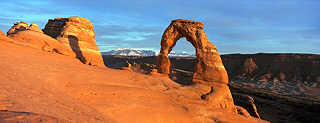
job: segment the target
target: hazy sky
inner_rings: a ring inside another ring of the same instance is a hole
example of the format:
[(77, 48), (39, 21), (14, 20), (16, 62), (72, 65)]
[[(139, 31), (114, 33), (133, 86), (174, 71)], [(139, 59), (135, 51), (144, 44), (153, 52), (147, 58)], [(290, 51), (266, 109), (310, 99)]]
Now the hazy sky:
[[(4, 33), (11, 27), (14, 22), (23, 20), (29, 23), (35, 22), (43, 29), (49, 18), (50, 19), (61, 17), (78, 16), (88, 18), (95, 25), (96, 38), (98, 46), (101, 51), (106, 51), (118, 48), (130, 48), (151, 49), (158, 52), (160, 48), (161, 35), (172, 19), (190, 19), (204, 23), (205, 27), (205, 31), (210, 41), (215, 44), (218, 49), (221, 53), (246, 53), (269, 52), (311, 53), (320, 54), (320, 0), (46, 0), (8, 0), (4, 2), (0, 2), (0, 28)], [(173, 51), (179, 52), (186, 51), (192, 53), (194, 52), (192, 45), (184, 39), (180, 39)]]

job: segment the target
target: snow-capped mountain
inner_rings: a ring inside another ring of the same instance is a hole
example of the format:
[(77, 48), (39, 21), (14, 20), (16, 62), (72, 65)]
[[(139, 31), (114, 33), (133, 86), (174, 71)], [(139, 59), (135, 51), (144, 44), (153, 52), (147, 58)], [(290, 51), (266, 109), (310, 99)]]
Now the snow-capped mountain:
[(151, 50), (144, 50), (129, 48), (117, 48), (117, 49), (110, 51), (106, 52), (102, 52), (102, 55), (115, 55), (130, 56), (155, 56), (156, 54), (157, 53)]
[[(114, 55), (131, 56), (155, 56), (158, 54), (152, 50), (145, 50), (130, 48), (117, 48), (117, 49), (110, 51), (106, 52), (102, 52), (102, 55)], [(169, 57), (196, 57), (193, 55), (189, 54), (186, 52), (177, 53), (172, 51), (173, 52), (169, 53)]]
[(177, 53), (172, 51), (173, 52), (170, 52), (168, 56), (171, 57), (195, 57), (195, 55), (190, 54), (186, 52)]

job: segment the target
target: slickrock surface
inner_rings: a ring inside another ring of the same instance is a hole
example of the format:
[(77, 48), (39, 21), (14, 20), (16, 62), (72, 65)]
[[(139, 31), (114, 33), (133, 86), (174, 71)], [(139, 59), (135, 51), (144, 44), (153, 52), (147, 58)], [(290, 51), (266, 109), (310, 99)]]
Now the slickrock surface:
[[(145, 75), (124, 70), (115, 70), (102, 67), (95, 67), (82, 64), (79, 60), (66, 56), (46, 52), (36, 49), (10, 43), (1, 39), (0, 42), (0, 101), (0, 110), (7, 111), (19, 114), (19, 112), (28, 112), (42, 116), (61, 120), (69, 122), (94, 123), (106, 122), (110, 123), (115, 122), (125, 123), (129, 122), (134, 123), (148, 123), (153, 122), (178, 123), (180, 122), (187, 123), (228, 122), (233, 123), (244, 122), (249, 123), (266, 122), (252, 117), (245, 117), (229, 111), (221, 109), (210, 108), (210, 104), (199, 97), (205, 92), (199, 92), (204, 85), (190, 86), (181, 86), (165, 77), (158, 77)], [(35, 115), (26, 115), (22, 118), (32, 119)], [(11, 121), (21, 121), (18, 116)], [(2, 121), (8, 119), (0, 119)]]
[(46, 34), (56, 39), (64, 45), (66, 46), (70, 46), (71, 47), (73, 51), (73, 55), (85, 64), (93, 65), (98, 66), (104, 66), (103, 60), (98, 48), (96, 44), (94, 29), (93, 25), (92, 24), (88, 19), (80, 17), (70, 17), (68, 18), (62, 18), (50, 19), (43, 30), (45, 34)]
[(67, 123), (67, 121), (65, 120), (58, 119), (54, 117), (47, 116), (29, 112), (19, 112), (4, 110), (0, 110), (0, 122), (3, 123)]
[(13, 42), (13, 40), (8, 37), (2, 32), (1, 31), (0, 29), (0, 40), (8, 42)]
[(160, 54), (158, 57), (158, 72), (165, 74), (170, 74), (170, 61), (168, 55), (172, 49), (180, 38), (184, 37), (193, 45), (196, 50), (197, 61), (195, 67), (193, 74), (193, 82), (198, 83), (209, 85), (208, 87), (211, 87), (207, 93), (201, 96), (206, 99), (209, 98), (209, 100), (214, 106), (222, 108), (234, 108), (233, 101), (230, 91), (227, 85), (228, 83), (228, 76), (216, 47), (211, 43), (209, 42), (207, 37), (203, 30), (203, 23), (187, 20), (177, 19), (179, 20), (173, 20), (162, 35), (161, 44), (161, 49)]
[(42, 33), (37, 32), (29, 30), (25, 30), (27, 31), (21, 31), (17, 33), (9, 35), (8, 37), (12, 38), (11, 42), (24, 46), (30, 47), (44, 51), (57, 53), (65, 55), (72, 55), (72, 49), (69, 47), (65, 46), (61, 43), (55, 39), (49, 36)]

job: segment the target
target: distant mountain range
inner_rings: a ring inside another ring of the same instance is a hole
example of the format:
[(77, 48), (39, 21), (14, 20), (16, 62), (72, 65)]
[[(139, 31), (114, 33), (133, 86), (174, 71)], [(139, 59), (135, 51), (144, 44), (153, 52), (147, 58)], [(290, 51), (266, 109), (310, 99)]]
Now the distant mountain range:
[(151, 50), (142, 50), (138, 49), (126, 48), (117, 48), (117, 49), (106, 52), (102, 52), (102, 55), (114, 55), (129, 56), (155, 56), (156, 54), (157, 53)]
[[(105, 55), (113, 55), (130, 56), (155, 56), (158, 54), (152, 50), (145, 50), (129, 48), (117, 48), (117, 49), (106, 52), (103, 52), (100, 54)], [(186, 52), (177, 53), (175, 52), (171, 52), (169, 55), (169, 57), (194, 57), (194, 55), (190, 54), (189, 54)]]
[(190, 54), (186, 52), (177, 53), (172, 51), (172, 52), (169, 53), (169, 57), (195, 57), (195, 55)]

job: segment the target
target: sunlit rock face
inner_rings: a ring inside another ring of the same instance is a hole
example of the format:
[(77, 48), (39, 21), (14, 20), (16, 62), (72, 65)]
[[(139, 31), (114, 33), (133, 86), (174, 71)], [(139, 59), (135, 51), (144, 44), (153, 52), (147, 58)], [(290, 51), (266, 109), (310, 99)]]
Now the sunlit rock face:
[(21, 31), (25, 31), (28, 30), (40, 33), (44, 33), (43, 32), (39, 27), (38, 25), (34, 23), (30, 24), (30, 26), (27, 25), (29, 24), (23, 21), (18, 22), (14, 23), (14, 24), (9, 30), (7, 33), (8, 36), (12, 34), (15, 34)]
[(41, 33), (43, 33), (43, 32), (39, 27), (37, 24), (33, 23), (31, 24), (30, 25), (27, 30), (33, 31)]
[(228, 76), (216, 47), (211, 43), (209, 42), (207, 37), (203, 30), (203, 23), (187, 20), (177, 19), (179, 20), (173, 20), (162, 35), (161, 44), (161, 49), (160, 53), (158, 57), (158, 72), (165, 74), (170, 74), (170, 61), (168, 55), (172, 49), (180, 38), (185, 37), (194, 47), (196, 49), (197, 63), (196, 63), (193, 75), (193, 82), (207, 85), (212, 89), (202, 97), (208, 99), (215, 107), (226, 108), (233, 107), (233, 101), (228, 85), (227, 87), (228, 81)]
[(14, 34), (20, 31), (22, 31), (27, 30), (29, 26), (28, 25), (26, 22), (22, 21), (18, 22), (14, 23), (14, 24), (9, 30), (7, 33), (8, 37), (10, 34)]
[(55, 52), (61, 54), (67, 55), (71, 53), (69, 52), (72, 52), (71, 48), (66, 47), (64, 46), (55, 39), (49, 36), (44, 34), (42, 30), (40, 29), (38, 25), (34, 23), (30, 24), (30, 27), (25, 21), (15, 22), (14, 24), (9, 30), (7, 33), (8, 37), (6, 40), (12, 43), (18, 44), (22, 46), (30, 47), (44, 51), (51, 52)]
[(72, 51), (71, 48), (67, 47), (63, 45), (55, 39), (49, 36), (44, 34), (45, 33), (40, 33), (36, 31), (28, 30), (24, 30), (26, 31), (20, 31), (14, 34), (10, 34), (8, 37), (11, 39), (14, 39), (10, 42), (24, 46), (42, 50), (42, 51), (51, 52), (57, 53), (65, 55), (69, 55)]
[(71, 17), (67, 18), (60, 18), (50, 19), (43, 30), (45, 34), (46, 34), (56, 39), (64, 45), (66, 46), (70, 46), (72, 49), (75, 57), (85, 64), (93, 65), (98, 66), (104, 66), (103, 60), (98, 48), (96, 44), (94, 29), (94, 28), (92, 24), (88, 19), (80, 17)]

